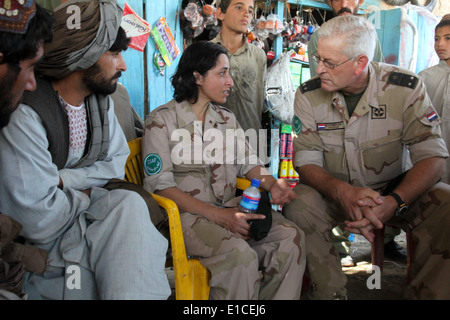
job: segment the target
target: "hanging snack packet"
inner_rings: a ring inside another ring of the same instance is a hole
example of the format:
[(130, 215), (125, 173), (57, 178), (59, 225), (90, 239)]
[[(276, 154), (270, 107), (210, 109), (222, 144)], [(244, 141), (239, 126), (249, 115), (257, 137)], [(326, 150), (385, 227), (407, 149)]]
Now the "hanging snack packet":
[(151, 32), (151, 25), (136, 14), (126, 2), (125, 4), (121, 25), (121, 26), (125, 31), (128, 38), (131, 38), (131, 43), (130, 41), (129, 47), (139, 51), (143, 52)]
[(180, 53), (179, 49), (168, 25), (165, 18), (161, 17), (156, 23), (151, 33), (152, 36), (155, 41), (157, 50), (159, 50), (164, 60), (169, 67)]

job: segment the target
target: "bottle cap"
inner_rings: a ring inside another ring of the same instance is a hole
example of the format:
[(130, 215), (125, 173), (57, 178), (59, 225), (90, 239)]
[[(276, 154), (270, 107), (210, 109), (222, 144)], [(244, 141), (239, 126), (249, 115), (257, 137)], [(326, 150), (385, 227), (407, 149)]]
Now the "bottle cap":
[(257, 188), (259, 188), (260, 184), (260, 180), (256, 179), (252, 179), (251, 184), (251, 186), (253, 186)]

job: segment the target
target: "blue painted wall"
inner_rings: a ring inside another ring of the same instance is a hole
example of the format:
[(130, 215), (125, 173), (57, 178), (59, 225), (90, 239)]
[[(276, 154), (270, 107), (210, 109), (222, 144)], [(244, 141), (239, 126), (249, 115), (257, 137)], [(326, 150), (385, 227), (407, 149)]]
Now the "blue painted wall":
[[(119, 81), (129, 90), (131, 103), (141, 117), (144, 119), (149, 112), (172, 99), (173, 95), (173, 90), (170, 83), (170, 78), (175, 71), (181, 53), (171, 66), (166, 68), (163, 77), (153, 65), (153, 57), (156, 50), (155, 43), (152, 37), (150, 36), (144, 53), (133, 49), (128, 49), (123, 55), (128, 68)], [(183, 43), (182, 34), (180, 29), (179, 14), (181, 10), (181, 0), (117, 0), (123, 8), (125, 2), (141, 17), (153, 26), (161, 16), (165, 18), (181, 52), (183, 48)]]
[[(397, 8), (390, 10), (383, 10), (373, 13), (369, 16), (369, 20), (373, 22), (376, 27), (385, 60), (388, 63), (408, 68), (409, 64), (400, 62), (409, 62), (413, 57), (414, 48), (413, 44), (414, 40), (412, 28), (402, 23), (402, 9)], [(416, 67), (411, 70), (417, 73), (430, 66), (435, 64), (437, 57), (434, 50), (434, 30), (436, 25), (436, 21), (427, 15), (414, 10), (407, 10), (407, 16), (414, 24), (417, 30), (418, 51), (416, 57)]]

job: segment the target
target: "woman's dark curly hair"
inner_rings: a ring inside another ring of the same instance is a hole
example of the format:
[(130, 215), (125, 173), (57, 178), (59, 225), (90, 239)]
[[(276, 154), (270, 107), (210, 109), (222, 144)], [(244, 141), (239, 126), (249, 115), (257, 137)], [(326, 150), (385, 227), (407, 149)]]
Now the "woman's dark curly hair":
[(197, 41), (186, 48), (179, 62), (176, 73), (172, 77), (171, 79), (174, 90), (174, 97), (177, 102), (188, 100), (189, 102), (196, 103), (198, 99), (198, 89), (194, 72), (197, 72), (203, 76), (210, 70), (216, 66), (218, 59), (221, 54), (228, 54), (225, 48), (217, 44), (207, 41)]

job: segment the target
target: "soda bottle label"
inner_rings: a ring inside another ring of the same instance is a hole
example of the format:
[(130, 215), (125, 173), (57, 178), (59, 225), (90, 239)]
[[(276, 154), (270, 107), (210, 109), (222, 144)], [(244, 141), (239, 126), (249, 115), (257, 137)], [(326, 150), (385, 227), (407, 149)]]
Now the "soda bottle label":
[(251, 197), (245, 194), (243, 194), (241, 200), (240, 205), (245, 208), (249, 210), (256, 211), (258, 207), (259, 201), (261, 199)]

